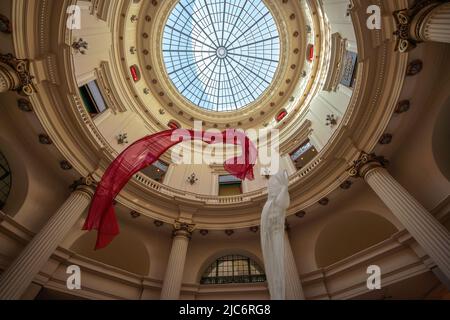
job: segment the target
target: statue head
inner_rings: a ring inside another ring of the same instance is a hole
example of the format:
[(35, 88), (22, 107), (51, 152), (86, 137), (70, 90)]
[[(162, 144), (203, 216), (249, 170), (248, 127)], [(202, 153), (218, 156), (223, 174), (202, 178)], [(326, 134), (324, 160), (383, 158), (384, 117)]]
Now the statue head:
[(278, 172), (270, 177), (269, 179), (268, 186), (268, 197), (270, 198), (278, 196), (282, 188), (282, 187), (286, 186), (287, 187), (289, 183), (289, 178), (288, 174), (286, 170), (278, 170)]

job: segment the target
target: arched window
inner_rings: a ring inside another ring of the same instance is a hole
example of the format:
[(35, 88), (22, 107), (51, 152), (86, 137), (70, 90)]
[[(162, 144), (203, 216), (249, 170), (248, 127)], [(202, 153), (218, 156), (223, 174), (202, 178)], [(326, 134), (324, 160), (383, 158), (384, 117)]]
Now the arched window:
[(10, 169), (6, 159), (2, 153), (0, 151), (0, 211), (5, 206), (11, 187), (11, 182), (12, 182)]
[(266, 281), (266, 277), (261, 267), (251, 259), (247, 257), (239, 255), (227, 255), (218, 259), (207, 268), (202, 277), (200, 283), (203, 284), (217, 284), (240, 283), (251, 283), (264, 282)]

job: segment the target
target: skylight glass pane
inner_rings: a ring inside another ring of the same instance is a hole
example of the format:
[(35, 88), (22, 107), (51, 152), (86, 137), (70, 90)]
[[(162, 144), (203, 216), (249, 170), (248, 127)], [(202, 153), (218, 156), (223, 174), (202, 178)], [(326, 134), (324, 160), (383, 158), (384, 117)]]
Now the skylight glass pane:
[(278, 67), (280, 51), (280, 42), (278, 29), (271, 13), (262, 0), (180, 0), (171, 13), (167, 21), (164, 31), (162, 49), (167, 72), (174, 85), (182, 95), (194, 104), (202, 108), (212, 111), (233, 111), (246, 106), (256, 100), (264, 93), (271, 83)]

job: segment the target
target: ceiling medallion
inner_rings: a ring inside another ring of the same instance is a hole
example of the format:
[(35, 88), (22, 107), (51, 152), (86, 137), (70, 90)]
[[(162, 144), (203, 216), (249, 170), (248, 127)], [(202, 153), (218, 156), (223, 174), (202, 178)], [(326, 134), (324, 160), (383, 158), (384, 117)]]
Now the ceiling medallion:
[(381, 138), (379, 139), (379, 143), (383, 145), (386, 145), (391, 143), (393, 138), (392, 134), (386, 133), (387, 134), (383, 134)]
[(60, 162), (60, 165), (61, 169), (65, 170), (66, 171), (71, 170), (73, 168), (71, 164), (66, 160), (64, 160)]
[(417, 60), (412, 61), (408, 64), (406, 72), (406, 76), (414, 76), (421, 72), (423, 68), (423, 63), (422, 61), (417, 59)]
[(352, 187), (352, 182), (349, 180), (347, 180), (343, 182), (340, 186), (341, 189), (346, 190), (350, 189), (351, 185)]
[(130, 212), (130, 216), (134, 219), (138, 218), (142, 215), (138, 212), (133, 210), (133, 211)]
[(395, 112), (396, 114), (400, 114), (409, 111), (410, 107), (410, 101), (408, 100), (402, 100), (404, 101), (400, 101), (397, 106)]
[(228, 229), (226, 231), (225, 229), (225, 234), (229, 236), (232, 236), (230, 235), (234, 234), (234, 230)]
[(164, 225), (164, 222), (163, 222), (159, 220), (155, 220), (154, 223), (154, 224), (156, 227), (160, 227)]
[(296, 214), (295, 212), (295, 216), (299, 218), (304, 218), (306, 214), (306, 212), (302, 210), (303, 211), (298, 211)]
[(52, 141), (48, 135), (44, 134), (40, 134), (39, 137), (39, 142), (44, 145), (51, 145), (52, 143)]

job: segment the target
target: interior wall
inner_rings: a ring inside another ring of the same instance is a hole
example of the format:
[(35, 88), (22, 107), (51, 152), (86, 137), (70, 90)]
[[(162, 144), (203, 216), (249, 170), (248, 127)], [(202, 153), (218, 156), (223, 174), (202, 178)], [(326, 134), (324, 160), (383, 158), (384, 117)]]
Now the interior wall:
[(336, 199), (331, 199), (330, 203), (324, 207), (316, 207), (313, 212), (307, 211), (307, 217), (299, 223), (291, 227), (289, 234), (291, 245), (296, 262), (299, 274), (305, 274), (316, 270), (320, 268), (316, 260), (316, 249), (318, 238), (326, 226), (339, 216), (351, 213), (366, 212), (378, 215), (400, 230), (404, 229), (401, 224), (392, 214), (389, 210), (369, 187), (362, 183), (354, 186), (343, 195)]
[(70, 194), (69, 185), (70, 177), (64, 177), (64, 172), (60, 169), (57, 158), (49, 157), (49, 152), (55, 153), (55, 149), (50, 146), (39, 144), (38, 134), (42, 132), (34, 113), (25, 113), (19, 110), (17, 103), (18, 96), (14, 93), (5, 93), (0, 95), (0, 102), (2, 107), (0, 111), (0, 148), (6, 157), (11, 168), (13, 180), (11, 191), (5, 207), (3, 211), (30, 230), (37, 233)]
[[(448, 128), (449, 118), (440, 118), (448, 113), (442, 111), (449, 107), (448, 103), (450, 94), (450, 65), (445, 62), (450, 60), (450, 48), (444, 44), (432, 43), (424, 43), (411, 52), (411, 60), (421, 57), (432, 56), (434, 61), (425, 59), (423, 69), (417, 76), (407, 77), (400, 100), (409, 99), (411, 104), (410, 110), (406, 113), (394, 116), (388, 130), (394, 133), (393, 143), (385, 148), (394, 154), (390, 159), (389, 170), (399, 183), (404, 187), (427, 209), (431, 211), (450, 195), (450, 183), (441, 170), (434, 153), (434, 143), (438, 143), (437, 138), (432, 136), (436, 133), (436, 125), (443, 121)], [(444, 149), (448, 150), (448, 141), (445, 137), (445, 131), (441, 140), (447, 145)]]
[(369, 212), (350, 212), (341, 214), (328, 221), (318, 236), (315, 248), (316, 263), (319, 268), (327, 267), (352, 255), (385, 240), (398, 231), (396, 227), (387, 220), (379, 215)]

